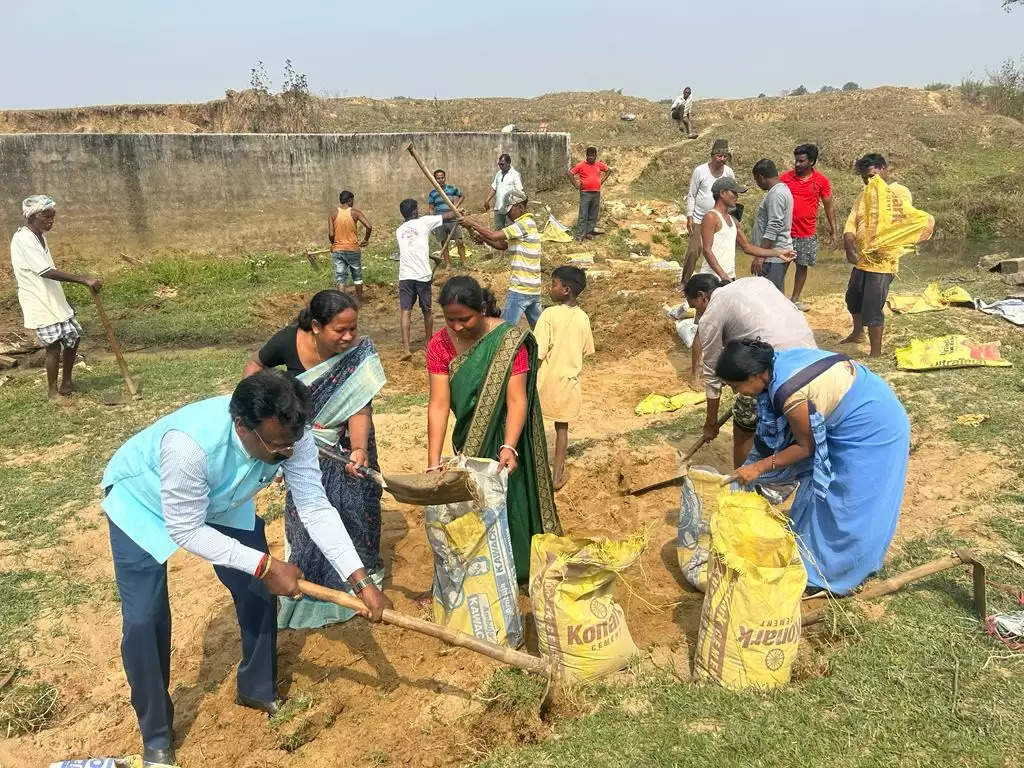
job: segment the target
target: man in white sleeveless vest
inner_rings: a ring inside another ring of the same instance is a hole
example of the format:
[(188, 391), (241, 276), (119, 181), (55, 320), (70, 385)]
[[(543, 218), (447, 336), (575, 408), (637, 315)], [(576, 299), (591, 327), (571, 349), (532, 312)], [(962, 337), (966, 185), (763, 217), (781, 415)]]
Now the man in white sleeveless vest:
[(168, 597), (166, 560), (180, 547), (209, 561), (232, 596), (241, 632), (242, 657), (237, 676), (237, 703), (273, 714), (279, 707), (276, 683), (276, 595), (299, 596), (299, 568), (269, 556), (263, 520), (255, 515), (254, 495), (272, 482), (280, 466), (303, 523), (328, 560), (365, 603), (365, 616), (377, 622), (390, 602), (369, 578), (337, 513), (324, 494), (316, 447), (308, 425), (311, 415), (311, 397), (305, 385), (279, 372), (265, 371), (242, 380), (232, 394), (192, 403), (162, 418), (127, 441), (110, 459), (101, 482), (123, 618), (122, 658), (142, 736), (144, 765), (173, 764), (173, 705), (169, 695), (171, 619)]

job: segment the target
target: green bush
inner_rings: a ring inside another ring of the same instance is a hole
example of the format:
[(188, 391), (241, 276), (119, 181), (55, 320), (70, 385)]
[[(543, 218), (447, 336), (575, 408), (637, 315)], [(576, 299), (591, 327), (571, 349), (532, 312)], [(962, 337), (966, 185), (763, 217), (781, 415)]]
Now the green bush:
[(927, 91), (942, 91), (950, 89), (951, 85), (947, 83), (941, 82), (931, 82), (933, 83), (926, 84), (923, 88)]
[(843, 91), (855, 91), (860, 90), (860, 86), (856, 82), (850, 81), (841, 86)]

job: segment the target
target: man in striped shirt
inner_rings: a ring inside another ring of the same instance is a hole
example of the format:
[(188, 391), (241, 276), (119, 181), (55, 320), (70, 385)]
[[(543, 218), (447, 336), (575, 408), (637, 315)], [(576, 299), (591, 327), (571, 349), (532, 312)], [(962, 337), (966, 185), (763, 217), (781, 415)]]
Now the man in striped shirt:
[(507, 250), (510, 254), (510, 268), (509, 289), (501, 319), (510, 324), (517, 325), (524, 312), (532, 330), (535, 326), (541, 313), (541, 243), (540, 234), (533, 216), (527, 209), (527, 198), (524, 192), (513, 190), (508, 192), (506, 198), (508, 218), (512, 223), (500, 230), (491, 230), (468, 218), (462, 219), (462, 224), (474, 232), (479, 240), (498, 250)]

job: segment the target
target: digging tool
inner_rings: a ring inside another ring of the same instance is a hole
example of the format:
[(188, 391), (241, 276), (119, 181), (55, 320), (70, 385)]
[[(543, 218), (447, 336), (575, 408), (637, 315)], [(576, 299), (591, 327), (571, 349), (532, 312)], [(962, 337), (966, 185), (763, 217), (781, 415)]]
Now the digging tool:
[[(550, 678), (551, 666), (547, 660), (484, 640), (463, 632), (410, 616), (393, 609), (384, 609), (382, 618), (383, 622), (436, 638), (450, 645), (466, 648), (508, 665), (545, 677)], [(365, 610), (365, 605), (356, 597), (345, 592), (328, 588), (303, 580), (298, 580), (299, 588), (303, 594), (315, 599), (336, 604), (357, 612)]]
[[(423, 506), (427, 505), (448, 504), (472, 500), (474, 496), (467, 471), (451, 470), (441, 472), (394, 475), (386, 477), (379, 472), (368, 467), (363, 467), (358, 470), (361, 475), (368, 480), (377, 484), (401, 503)], [(347, 465), (351, 462), (351, 454), (334, 446), (325, 446), (318, 446), (320, 455)]]
[[(631, 495), (640, 495), (655, 490), (680, 484), (688, 474), (686, 472), (637, 488), (632, 488), (627, 476), (620, 471), (619, 480), (620, 493)], [(702, 435), (681, 459), (680, 463), (685, 464), (708, 440)], [(731, 407), (719, 418), (717, 425), (719, 429), (726, 424), (733, 414)]]
[[(972, 566), (973, 595), (974, 605), (979, 618), (983, 623), (987, 615), (987, 607), (985, 566), (973, 551), (968, 549), (960, 549), (947, 555), (868, 586), (854, 596), (859, 599), (870, 599), (894, 593), (910, 583), (960, 565), (968, 565)], [(801, 624), (805, 626), (819, 622), (825, 617), (827, 605), (802, 612)]]
[[(101, 322), (105, 329), (111, 349), (115, 356), (122, 374), (128, 394), (132, 400), (138, 398), (137, 387), (130, 375), (113, 329), (107, 317), (98, 291), (90, 290)], [(121, 404), (128, 402), (128, 398), (114, 396), (104, 398), (106, 404)]]
[(314, 273), (319, 273), (320, 262), (319, 261), (318, 256), (330, 253), (330, 249), (323, 249), (321, 250), (309, 251), (304, 254)]

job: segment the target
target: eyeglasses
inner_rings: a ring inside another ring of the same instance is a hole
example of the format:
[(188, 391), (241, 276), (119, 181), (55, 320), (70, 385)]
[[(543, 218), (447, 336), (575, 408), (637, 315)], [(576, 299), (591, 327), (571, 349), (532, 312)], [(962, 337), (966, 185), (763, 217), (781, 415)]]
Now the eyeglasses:
[(296, 442), (284, 445), (276, 445), (272, 446), (268, 444), (256, 429), (251, 430), (257, 437), (265, 449), (270, 453), (285, 454), (290, 454), (294, 452), (296, 446)]

